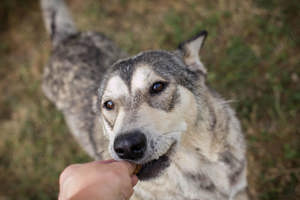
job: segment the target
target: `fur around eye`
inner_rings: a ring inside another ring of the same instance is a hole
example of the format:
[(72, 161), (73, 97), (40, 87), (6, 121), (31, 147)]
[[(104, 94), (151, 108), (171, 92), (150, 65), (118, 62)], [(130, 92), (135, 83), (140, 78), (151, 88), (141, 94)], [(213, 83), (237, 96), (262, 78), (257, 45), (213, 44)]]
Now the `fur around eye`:
[(156, 82), (151, 86), (150, 91), (151, 94), (157, 94), (161, 92), (166, 88), (167, 84), (166, 82), (165, 82), (160, 81)]

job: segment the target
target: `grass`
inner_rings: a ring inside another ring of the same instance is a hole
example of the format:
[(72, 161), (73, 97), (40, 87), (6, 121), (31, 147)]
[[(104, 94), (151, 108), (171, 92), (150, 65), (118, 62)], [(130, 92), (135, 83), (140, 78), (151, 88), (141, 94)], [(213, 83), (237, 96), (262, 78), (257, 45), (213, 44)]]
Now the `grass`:
[[(69, 2), (78, 26), (84, 30), (94, 30), (103, 32), (111, 37), (124, 49), (133, 54), (145, 49), (173, 49), (181, 42), (201, 30), (205, 29), (210, 33), (201, 56), (209, 71), (208, 77), (210, 84), (226, 98), (236, 100), (233, 104), (242, 123), (248, 142), (249, 190), (254, 199), (264, 200), (287, 199), (300, 199), (300, 131), (299, 127), (300, 111), (300, 41), (299, 13), (300, 2), (296, 0), (285, 1), (281, 0), (213, 1), (196, 0), (178, 1), (136, 1), (132, 0), (92, 1), (69, 0)], [(50, 45), (42, 23), (41, 16), (37, 2), (32, 0), (19, 4), (17, 0), (4, 0), (0, 6), (1, 41), (0, 46), (0, 194), (0, 200), (25, 199), (56, 199), (58, 190), (57, 184), (59, 172), (70, 163), (83, 162), (90, 160), (78, 146), (70, 135), (62, 116), (44, 96), (41, 90), (41, 83), (43, 66), (49, 56)]]

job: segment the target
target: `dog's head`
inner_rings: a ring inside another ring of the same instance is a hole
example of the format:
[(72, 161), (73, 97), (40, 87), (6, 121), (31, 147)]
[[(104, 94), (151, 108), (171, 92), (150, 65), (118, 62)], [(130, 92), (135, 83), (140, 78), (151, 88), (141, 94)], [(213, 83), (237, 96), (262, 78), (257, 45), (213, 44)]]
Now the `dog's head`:
[(109, 150), (113, 158), (125, 160), (143, 165), (138, 175), (138, 177), (143, 180), (155, 177), (164, 169), (169, 165), (171, 153), (176, 151), (176, 145), (180, 144), (180, 140), (185, 133), (196, 123), (198, 110), (195, 93), (203, 83), (207, 72), (199, 58), (199, 51), (202, 46), (207, 34), (206, 31), (203, 31), (193, 38), (181, 44), (177, 50), (172, 52), (164, 51), (151, 51), (143, 52), (137, 55), (117, 62), (108, 70), (99, 90), (99, 95), (98, 108), (100, 108), (102, 122), (105, 134), (110, 138)]

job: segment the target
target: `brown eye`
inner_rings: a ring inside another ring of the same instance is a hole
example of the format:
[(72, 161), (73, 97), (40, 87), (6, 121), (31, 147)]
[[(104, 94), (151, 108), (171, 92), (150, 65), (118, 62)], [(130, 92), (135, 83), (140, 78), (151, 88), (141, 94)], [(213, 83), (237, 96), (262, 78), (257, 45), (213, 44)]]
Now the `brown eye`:
[(107, 100), (109, 101), (104, 102), (103, 107), (108, 110), (110, 110), (114, 109), (114, 104), (111, 100)]
[(163, 82), (155, 82), (150, 89), (150, 93), (153, 94), (157, 94), (163, 91), (165, 88), (167, 84)]

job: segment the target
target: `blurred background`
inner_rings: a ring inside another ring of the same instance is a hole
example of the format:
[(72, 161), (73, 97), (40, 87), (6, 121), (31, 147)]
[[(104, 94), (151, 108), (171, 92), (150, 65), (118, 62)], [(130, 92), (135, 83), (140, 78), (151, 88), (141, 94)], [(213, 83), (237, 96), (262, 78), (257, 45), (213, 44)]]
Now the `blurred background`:
[[(83, 30), (94, 30), (103, 32), (118, 43), (122, 48), (132, 54), (149, 49), (174, 49), (178, 44), (201, 30), (206, 29), (209, 33), (205, 46), (201, 53), (202, 59), (209, 71), (208, 77), (210, 84), (227, 99), (234, 100), (232, 104), (241, 120), (248, 143), (249, 190), (254, 200), (300, 199), (300, 36), (300, 0), (216, 0), (212, 1), (202, 0), (187, 0), (183, 1), (165, 0), (140, 1), (134, 0), (69, 0), (68, 3), (78, 26)], [(73, 140), (61, 114), (45, 97), (41, 90), (41, 83), (43, 67), (50, 54), (50, 42), (44, 28), (38, 0), (1, 0), (0, 5), (0, 200), (27, 199), (51, 200), (57, 198), (58, 188), (58, 177), (63, 168), (72, 163), (89, 161), (90, 159)]]

